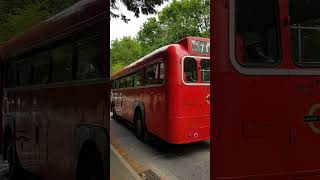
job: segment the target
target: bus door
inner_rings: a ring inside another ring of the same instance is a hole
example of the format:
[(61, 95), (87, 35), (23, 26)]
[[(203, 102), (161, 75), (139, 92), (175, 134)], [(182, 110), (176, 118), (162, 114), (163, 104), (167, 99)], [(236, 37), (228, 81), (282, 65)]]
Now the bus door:
[(31, 65), (26, 61), (22, 61), (17, 64), (17, 75), (19, 86), (22, 88), (18, 91), (14, 92), (16, 96), (15, 102), (17, 103), (16, 130), (16, 144), (17, 150), (21, 152), (21, 156), (19, 156), (23, 167), (25, 167), (31, 172), (39, 172), (40, 165), (39, 156), (39, 141), (38, 143), (39, 134), (36, 129), (38, 129), (38, 121), (37, 114), (34, 110), (35, 103), (34, 101), (34, 97), (39, 95), (32, 90), (24, 89), (24, 86), (27, 86), (31, 84)]
[[(225, 1), (220, 1), (216, 3), (215, 27), (217, 28), (216, 32), (214, 50), (211, 54), (215, 57), (213, 62), (212, 87), (211, 92), (213, 96), (211, 123), (214, 128), (213, 133), (213, 147), (211, 151), (213, 165), (211, 169), (216, 172), (216, 176), (222, 179), (251, 179), (272, 179), (281, 180), (273, 177), (280, 173), (287, 172), (288, 156), (288, 128), (289, 118), (287, 106), (290, 105), (287, 98), (290, 98), (288, 68), (281, 55), (281, 32), (279, 28), (279, 0), (261, 0), (257, 1), (247, 0), (229, 0), (230, 9), (225, 8)], [(227, 13), (230, 17), (226, 18)]]
[[(4, 91), (3, 93), (4, 87), (4, 68), (3, 63), (0, 63), (0, 73), (1, 71), (0, 76), (0, 102), (4, 102), (3, 101), (3, 99), (4, 93), (3, 95)], [(3, 141), (2, 143), (3, 137), (3, 129), (2, 124), (3, 126), (2, 119), (3, 115), (1, 112), (0, 116), (0, 147), (2, 147), (3, 143), (2, 145)], [(2, 110), (2, 109), (3, 104), (1, 103), (0, 104), (0, 110)], [(2, 148), (0, 148), (0, 153), (2, 153)], [(1, 56), (0, 59), (1, 61)], [(0, 111), (2, 112), (4, 111)]]
[(320, 6), (320, 1), (316, 0), (303, 1), (295, 0), (289, 0), (288, 8), (289, 6), (290, 25), (289, 29), (290, 39), (287, 46), (291, 47), (291, 58), (289, 58), (293, 63), (293, 68), (290, 74), (291, 76), (291, 86), (288, 92), (292, 92), (288, 103), (290, 111), (290, 131), (291, 135), (290, 148), (290, 163), (294, 171), (304, 172), (304, 174), (308, 174), (307, 171), (314, 174), (320, 175), (320, 156), (316, 155), (320, 152), (320, 67), (320, 53), (319, 49), (320, 45), (320, 14), (319, 10)]

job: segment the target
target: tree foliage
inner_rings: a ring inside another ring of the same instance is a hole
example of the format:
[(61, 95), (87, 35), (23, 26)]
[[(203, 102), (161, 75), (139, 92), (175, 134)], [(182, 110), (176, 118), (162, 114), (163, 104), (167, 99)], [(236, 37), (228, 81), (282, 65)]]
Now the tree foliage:
[(110, 50), (110, 64), (112, 65), (110, 70), (111, 74), (122, 68), (127, 65), (130, 64), (138, 59), (143, 56), (144, 51), (142, 47), (138, 41), (134, 38), (130, 37), (123, 37), (125, 38), (115, 40), (112, 42), (112, 46)]
[(0, 9), (4, 11), (0, 11), (0, 44), (2, 44), (17, 34), (24, 31), (28, 28), (38, 23), (48, 17), (66, 8), (73, 4), (76, 0), (0, 0)]
[(137, 60), (152, 51), (158, 48), (175, 42), (187, 36), (210, 37), (210, 9), (209, 0), (173, 0), (173, 2), (162, 10), (159, 14), (158, 18), (149, 18), (141, 27), (136, 38), (125, 37), (125, 38), (116, 40), (112, 43), (112, 47), (110, 52), (111, 56), (111, 73), (112, 73)]
[(137, 37), (144, 47), (148, 48), (150, 51), (165, 45), (176, 42), (184, 37), (189, 36), (210, 37), (210, 0), (182, 0), (180, 1), (174, 0), (171, 4), (163, 9), (159, 14), (158, 21), (156, 18), (152, 18), (148, 19), (148, 21), (144, 23), (139, 32)]
[(118, 9), (119, 11), (119, 7), (122, 3), (126, 7), (128, 11), (130, 11), (134, 13), (135, 17), (139, 17), (139, 16), (141, 13), (146, 15), (151, 14), (155, 14), (156, 12), (155, 7), (161, 5), (165, 2), (163, 1), (169, 1), (167, 0), (110, 0), (110, 7), (111, 11), (110, 12), (110, 16), (113, 18), (117, 18), (121, 17), (122, 20), (126, 22), (130, 21), (130, 19), (128, 19), (126, 15), (120, 12), (117, 12)]

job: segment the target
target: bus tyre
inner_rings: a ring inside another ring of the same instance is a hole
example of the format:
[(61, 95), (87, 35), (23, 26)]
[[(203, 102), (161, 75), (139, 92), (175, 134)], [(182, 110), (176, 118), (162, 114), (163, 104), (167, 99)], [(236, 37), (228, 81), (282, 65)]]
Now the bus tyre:
[(147, 140), (147, 133), (144, 121), (142, 115), (141, 111), (137, 111), (135, 115), (135, 125), (136, 137), (140, 140), (144, 142)]
[(117, 117), (117, 116), (114, 105), (112, 105), (112, 115), (115, 120)]
[(77, 180), (104, 180), (104, 171), (101, 159), (100, 160), (99, 153), (97, 152), (92, 152), (92, 153), (84, 155), (80, 160), (80, 166), (77, 173)]

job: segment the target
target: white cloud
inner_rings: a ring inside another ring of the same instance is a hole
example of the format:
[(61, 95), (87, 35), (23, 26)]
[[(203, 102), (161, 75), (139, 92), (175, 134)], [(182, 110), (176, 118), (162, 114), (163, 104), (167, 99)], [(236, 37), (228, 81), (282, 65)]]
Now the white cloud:
[[(121, 4), (120, 11), (124, 14), (128, 16), (126, 17), (132, 20), (127, 23), (126, 23), (120, 19), (111, 19), (110, 26), (110, 42), (118, 38), (121, 38), (125, 36), (130, 36), (135, 37), (140, 29), (140, 28), (147, 19), (152, 17), (156, 17), (158, 15), (149, 15), (147, 16), (142, 14), (141, 13), (139, 18), (135, 18), (134, 15), (134, 13), (127, 11), (125, 7), (122, 5)], [(170, 1), (165, 3), (161, 6), (157, 8), (158, 13), (160, 11), (167, 5), (172, 1), (170, 0)]]

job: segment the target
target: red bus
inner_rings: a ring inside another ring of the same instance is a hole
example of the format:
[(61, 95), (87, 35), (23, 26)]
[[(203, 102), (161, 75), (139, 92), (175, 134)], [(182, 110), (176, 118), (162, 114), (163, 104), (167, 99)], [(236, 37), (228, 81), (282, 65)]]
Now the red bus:
[(211, 15), (212, 40), (214, 44), (212, 51), (216, 60), (212, 64), (213, 70), (211, 75), (212, 81), (212, 116), (211, 161), (212, 179), (263, 180), (313, 180), (320, 179), (320, 156), (316, 155), (320, 152), (320, 55), (319, 49), (320, 45), (320, 0), (215, 0), (212, 2)]
[(210, 44), (208, 39), (196, 37), (188, 37), (175, 44), (171, 44), (156, 50), (116, 73), (111, 78), (113, 87), (111, 91), (112, 95), (111, 99), (111, 107), (114, 117), (126, 119), (135, 128), (137, 137), (141, 140), (145, 140), (149, 135), (153, 135), (170, 143), (175, 144), (182, 144), (206, 140), (210, 137), (209, 121), (210, 117), (210, 59), (209, 48)]
[[(1, 64), (3, 57), (2, 46), (0, 46), (0, 109), (2, 109), (2, 103), (1, 103), (3, 100), (3, 94), (4, 82), (3, 84), (4, 72), (3, 65)], [(2, 114), (0, 114), (0, 152), (2, 155), (2, 139), (3, 141), (2, 134)]]
[(109, 121), (109, 100), (111, 84), (108, 79), (109, 73), (107, 55), (107, 27), (109, 14), (107, 13), (106, 2), (102, 0), (81, 0), (73, 6), (20, 34), (5, 44), (3, 48), (4, 58), (1, 62), (5, 70), (5, 83), (3, 105), (3, 158), (9, 161), (11, 175), (17, 175), (21, 172), (27, 172), (48, 180), (67, 179), (83, 180), (88, 179), (107, 179), (109, 175), (109, 137), (108, 133)]

